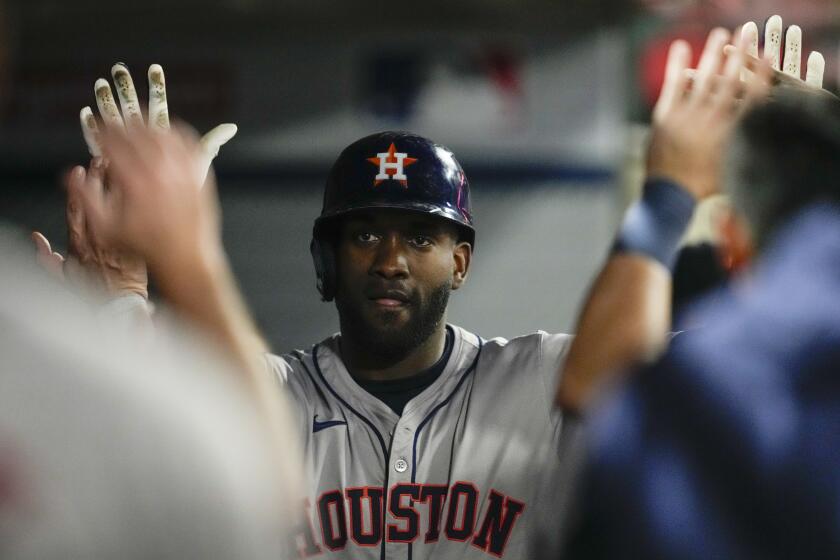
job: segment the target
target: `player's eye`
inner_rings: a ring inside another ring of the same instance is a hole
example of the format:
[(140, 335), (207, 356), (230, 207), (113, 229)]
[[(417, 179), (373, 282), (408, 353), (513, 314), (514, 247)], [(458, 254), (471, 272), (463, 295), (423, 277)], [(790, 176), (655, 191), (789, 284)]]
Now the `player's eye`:
[(367, 231), (363, 231), (355, 234), (354, 238), (358, 243), (363, 244), (368, 244), (373, 243), (379, 239), (374, 233)]
[(415, 235), (410, 239), (410, 243), (414, 246), (420, 248), (425, 248), (431, 246), (433, 242), (432, 238), (428, 236), (424, 235)]

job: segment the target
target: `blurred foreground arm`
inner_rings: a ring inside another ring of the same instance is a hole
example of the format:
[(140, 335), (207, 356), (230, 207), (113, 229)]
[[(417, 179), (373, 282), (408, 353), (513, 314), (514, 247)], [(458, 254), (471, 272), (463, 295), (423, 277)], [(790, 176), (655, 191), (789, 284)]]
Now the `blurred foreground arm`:
[(264, 375), (261, 358), (267, 348), (257, 331), (239, 293), (222, 246), (216, 193), (213, 176), (209, 176), (203, 189), (201, 171), (205, 163), (201, 146), (188, 130), (176, 129), (166, 135), (147, 130), (136, 130), (129, 136), (118, 130), (106, 132), (102, 137), (103, 154), (109, 159), (114, 182), (110, 190), (103, 189), (101, 183), (91, 183), (82, 191), (86, 215), (94, 235), (143, 257), (158, 280), (162, 294), (180, 314), (212, 335), (247, 374), (247, 381), (266, 405), (268, 375)]
[(764, 62), (742, 82), (740, 75), (746, 61), (744, 49), (739, 49), (724, 62), (723, 51), (730, 35), (722, 28), (710, 32), (692, 87), (686, 71), (691, 57), (690, 47), (683, 41), (676, 41), (670, 48), (663, 89), (654, 111), (652, 137), (648, 152), (646, 181), (642, 198), (628, 210), (612, 254), (594, 283), (580, 316), (577, 335), (564, 366), (555, 402), (566, 411), (579, 412), (595, 397), (597, 388), (611, 379), (610, 374), (636, 362), (651, 359), (664, 348), (670, 326), (671, 267), (682, 235), (693, 213), (694, 202), (717, 192), (723, 147), (739, 114), (748, 105), (765, 95), (768, 88), (770, 67)]

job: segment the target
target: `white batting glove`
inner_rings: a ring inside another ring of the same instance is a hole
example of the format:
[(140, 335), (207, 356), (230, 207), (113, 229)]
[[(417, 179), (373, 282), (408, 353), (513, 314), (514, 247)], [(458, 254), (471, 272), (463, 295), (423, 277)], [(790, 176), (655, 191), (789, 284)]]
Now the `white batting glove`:
[[(767, 20), (764, 31), (764, 55), (771, 63), (772, 68), (776, 71), (776, 82), (786, 85), (806, 85), (816, 89), (822, 89), (825, 64), (823, 55), (816, 51), (811, 52), (808, 58), (804, 82), (801, 75), (802, 30), (799, 26), (793, 25), (789, 27), (786, 34), (783, 31), (783, 22), (781, 16), (775, 15)], [(757, 25), (753, 22), (747, 22), (742, 27), (741, 31), (743, 44), (747, 47), (747, 53), (757, 59), (759, 55), (758, 42), (759, 33)]]
[[(102, 121), (107, 127), (124, 128), (129, 132), (133, 129), (145, 125), (133, 79), (125, 65), (118, 63), (112, 67), (111, 72), (117, 91), (122, 115), (115, 101), (110, 85), (107, 80), (101, 78), (96, 81), (94, 88), (98, 110)], [(162, 132), (169, 132), (170, 124), (164, 72), (160, 65), (152, 64), (148, 71), (149, 96), (148, 113), (148, 129)], [(204, 184), (214, 158), (218, 155), (219, 149), (237, 133), (237, 125), (230, 123), (225, 123), (217, 126), (205, 134), (200, 141), (202, 156), (199, 167), (196, 171), (199, 175), (200, 184)], [(83, 108), (80, 113), (80, 119), (83, 135), (91, 156), (96, 157), (102, 156), (97, 119), (89, 106)]]

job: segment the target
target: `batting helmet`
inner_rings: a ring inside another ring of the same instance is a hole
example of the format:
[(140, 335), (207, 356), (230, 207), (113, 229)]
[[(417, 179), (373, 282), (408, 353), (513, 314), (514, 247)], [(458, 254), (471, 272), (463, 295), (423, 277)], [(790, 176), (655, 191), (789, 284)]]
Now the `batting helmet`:
[(310, 247), (316, 270), (318, 289), (324, 301), (332, 301), (335, 291), (335, 268), (334, 249), (329, 226), (338, 218), (350, 212), (364, 209), (395, 208), (439, 216), (457, 225), (463, 239), (474, 245), (474, 232), (468, 181), (461, 167), (450, 150), (427, 139), (411, 133), (389, 131), (371, 135), (356, 141), (343, 150), (332, 167), (326, 183), (322, 210), (314, 225), (312, 241)]

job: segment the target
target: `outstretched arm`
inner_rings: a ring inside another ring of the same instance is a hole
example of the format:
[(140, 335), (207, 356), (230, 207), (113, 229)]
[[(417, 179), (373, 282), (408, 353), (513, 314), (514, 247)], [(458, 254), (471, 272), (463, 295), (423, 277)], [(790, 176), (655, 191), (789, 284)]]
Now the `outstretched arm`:
[(101, 182), (90, 182), (83, 191), (85, 211), (94, 234), (117, 246), (134, 252), (143, 257), (160, 284), (161, 293), (180, 314), (201, 327), (218, 341), (255, 382), (263, 377), (259, 362), (266, 348), (251, 319), (236, 286), (222, 246), (214, 181), (211, 174), (202, 190), (203, 151), (197, 139), (188, 131), (181, 129), (164, 135), (140, 129), (129, 136), (120, 130), (110, 130), (103, 135), (103, 154), (109, 159), (114, 181), (111, 189), (103, 189)]
[[(48, 240), (40, 232), (33, 232), (32, 237), (38, 252), (38, 260), (47, 271), (70, 284), (73, 288), (84, 293), (91, 293), (113, 303), (126, 303), (114, 300), (136, 300), (141, 302), (131, 308), (136, 314), (149, 316), (142, 299), (148, 297), (146, 263), (140, 257), (121, 248), (111, 246), (91, 233), (80, 197), (84, 190), (95, 184), (108, 190), (113, 181), (107, 160), (103, 158), (100, 130), (122, 130), (130, 134), (145, 129), (164, 134), (170, 130), (170, 124), (165, 76), (161, 66), (153, 63), (148, 70), (148, 107), (146, 124), (140, 107), (141, 103), (130, 72), (124, 64), (116, 63), (110, 70), (116, 92), (116, 98), (108, 81), (100, 77), (94, 84), (96, 111), (87, 106), (80, 111), (79, 118), (84, 139), (92, 158), (87, 170), (81, 167), (74, 168), (65, 180), (67, 197), (66, 214), (69, 241), (67, 258), (53, 251)], [(201, 138), (199, 155), (200, 163), (196, 165), (197, 181), (203, 183), (220, 148), (235, 135), (237, 129), (235, 124), (221, 124)], [(116, 307), (129, 309), (124, 304)]]
[(142, 129), (128, 136), (121, 130), (106, 131), (102, 138), (103, 155), (110, 160), (114, 181), (110, 189), (103, 189), (101, 182), (89, 183), (83, 191), (83, 204), (92, 232), (110, 244), (135, 253), (145, 259), (151, 272), (158, 279), (162, 295), (180, 315), (207, 333), (230, 358), (243, 374), (242, 378), (270, 426), (281, 425), (283, 411), (262, 360), (267, 348), (257, 331), (237, 288), (222, 246), (215, 183), (212, 173), (207, 179), (203, 190), (201, 174), (195, 172), (203, 167), (203, 151), (197, 139), (187, 130), (177, 129), (165, 135)]
[(563, 368), (555, 402), (566, 411), (580, 412), (591, 401), (598, 387), (611, 379), (610, 373), (654, 356), (665, 346), (670, 325), (671, 266), (681, 237), (693, 212), (694, 202), (717, 192), (723, 147), (740, 111), (764, 95), (769, 87), (770, 66), (764, 62), (742, 82), (741, 75), (746, 59), (745, 48), (740, 48), (724, 62), (723, 50), (729, 39), (729, 32), (716, 28), (710, 34), (692, 83), (686, 70), (691, 57), (690, 47), (684, 41), (676, 41), (670, 49), (663, 88), (654, 111), (652, 136), (648, 152), (645, 187), (642, 198), (628, 210), (611, 255), (592, 287), (579, 319), (578, 332)]

